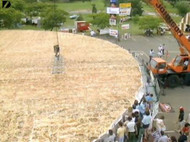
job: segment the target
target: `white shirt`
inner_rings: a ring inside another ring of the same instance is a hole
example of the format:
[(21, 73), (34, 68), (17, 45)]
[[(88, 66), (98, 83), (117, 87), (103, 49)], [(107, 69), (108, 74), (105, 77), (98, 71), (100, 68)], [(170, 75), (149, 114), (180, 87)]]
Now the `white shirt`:
[(159, 46), (158, 49), (160, 52), (162, 50), (162, 46)]
[(151, 51), (151, 49), (149, 55), (152, 56), (154, 56), (154, 50)]
[(187, 59), (184, 63), (184, 65), (186, 65), (187, 67), (188, 63), (188, 61)]
[(135, 122), (135, 117), (132, 117), (132, 121)]
[(110, 134), (108, 138), (105, 138), (107, 139), (103, 142), (114, 142), (115, 138), (115, 134), (111, 135)]
[(144, 115), (142, 121), (143, 124), (146, 125), (150, 124), (151, 122), (151, 115), (146, 116), (148, 115)]
[(153, 139), (154, 137), (154, 142), (157, 142), (158, 140), (161, 136), (160, 132), (158, 131), (156, 131), (152, 133)]
[(127, 123), (128, 132), (135, 132), (135, 124), (136, 126), (135, 121), (134, 123), (131, 119), (131, 121)]
[(159, 131), (165, 131), (166, 129), (166, 127), (163, 120), (158, 118), (154, 120), (156, 120), (156, 126)]
[(163, 55), (161, 51), (159, 51), (158, 54), (159, 58), (160, 57)]
[(158, 140), (158, 142), (169, 142), (169, 140), (167, 136), (165, 135), (161, 136)]
[(137, 108), (135, 109), (133, 109), (132, 113), (139, 112), (139, 109)]
[(95, 34), (95, 32), (93, 30), (90, 32), (91, 36), (94, 36)]

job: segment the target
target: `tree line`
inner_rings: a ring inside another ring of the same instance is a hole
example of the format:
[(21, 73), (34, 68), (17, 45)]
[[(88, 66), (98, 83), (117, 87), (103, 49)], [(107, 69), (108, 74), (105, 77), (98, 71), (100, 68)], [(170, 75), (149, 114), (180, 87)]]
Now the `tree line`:
[(11, 3), (11, 7), (9, 8), (1, 8), (0, 11), (0, 28), (17, 28), (18, 23), (21, 23), (21, 18), (24, 18), (31, 19), (26, 22), (31, 25), (31, 21), (32, 17), (41, 17), (41, 23), (43, 28), (47, 30), (49, 29), (52, 30), (54, 26), (55, 27), (59, 26), (60, 23), (64, 23), (66, 21), (66, 17), (68, 14), (67, 12), (63, 10), (57, 9), (57, 6), (51, 3), (37, 2), (35, 1), (37, 0), (10, 0)]

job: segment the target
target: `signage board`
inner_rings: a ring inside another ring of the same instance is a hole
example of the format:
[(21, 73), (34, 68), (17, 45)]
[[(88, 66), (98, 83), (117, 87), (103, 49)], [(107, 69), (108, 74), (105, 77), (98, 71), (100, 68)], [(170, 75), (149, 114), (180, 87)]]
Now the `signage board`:
[(117, 23), (116, 24), (116, 19), (114, 19), (110, 18), (109, 20), (109, 24), (112, 25), (116, 25)]
[(131, 14), (131, 8), (120, 8), (120, 11), (119, 16), (126, 16)]
[(117, 3), (119, 1), (117, 0), (110, 0), (110, 3)]
[(120, 3), (119, 6), (121, 8), (131, 8), (131, 3)]
[(107, 13), (110, 14), (119, 14), (119, 10), (120, 12), (119, 8), (111, 7), (107, 7)]
[(99, 32), (100, 35), (109, 34), (109, 29), (100, 29), (100, 34)]
[(111, 36), (118, 37), (118, 30), (110, 29), (109, 30), (109, 35)]
[(130, 27), (130, 25), (129, 24), (128, 24), (121, 25), (121, 28), (124, 29), (129, 29)]

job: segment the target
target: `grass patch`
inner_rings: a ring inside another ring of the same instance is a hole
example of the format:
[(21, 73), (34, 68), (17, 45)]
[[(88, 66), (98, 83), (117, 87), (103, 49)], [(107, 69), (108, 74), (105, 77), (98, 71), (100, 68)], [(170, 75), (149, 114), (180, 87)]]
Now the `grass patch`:
[(177, 24), (180, 23), (180, 22), (182, 18), (181, 16), (171, 16), (172, 18)]
[(131, 20), (128, 20), (130, 21), (123, 23), (125, 24), (129, 24), (130, 26), (130, 28), (126, 30), (124, 30), (120, 28), (121, 34), (128, 33), (133, 34), (131, 35), (136, 35), (143, 34), (144, 30), (140, 29), (139, 30), (139, 26), (138, 23)]
[[(177, 8), (173, 7), (171, 4), (166, 1), (163, 1), (163, 3), (165, 7), (166, 10), (170, 13), (174, 13), (178, 14), (178, 12)], [(153, 6), (149, 4), (147, 4), (143, 2), (142, 1), (143, 10), (146, 12), (153, 12), (157, 13), (156, 10), (154, 10)]]
[(84, 2), (80, 1), (69, 3), (56, 3), (57, 7), (60, 9), (64, 10), (68, 12), (73, 11), (86, 10), (91, 12), (92, 8), (92, 4), (95, 4), (97, 9), (98, 10), (102, 11), (105, 10), (104, 4), (102, 0), (98, 0), (90, 2), (88, 1), (89, 2)]
[(169, 13), (174, 13), (178, 14), (178, 12), (177, 8), (173, 7), (169, 2), (165, 1), (163, 1), (164, 3), (164, 5), (166, 9)]
[[(74, 19), (70, 19), (69, 16), (68, 16), (65, 23), (64, 22), (64, 27), (74, 27), (74, 24), (76, 20)], [(82, 17), (85, 19), (83, 20), (88, 22), (92, 20), (92, 17), (88, 16), (91, 14), (82, 14)]]
[(142, 1), (142, 5), (144, 12), (155, 12), (154, 8), (150, 5), (143, 2)]
[(34, 25), (24, 25), (19, 29), (24, 30), (45, 30), (42, 28), (40, 28)]

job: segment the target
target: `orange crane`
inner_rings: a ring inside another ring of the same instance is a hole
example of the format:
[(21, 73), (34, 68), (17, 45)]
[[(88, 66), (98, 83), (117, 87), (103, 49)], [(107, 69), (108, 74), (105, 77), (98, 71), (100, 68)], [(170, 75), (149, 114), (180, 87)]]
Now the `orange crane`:
[(152, 58), (148, 67), (156, 77), (166, 83), (171, 87), (175, 87), (181, 83), (183, 83), (190, 86), (190, 43), (184, 34), (179, 28), (177, 25), (166, 10), (160, 1), (161, 0), (147, 0), (148, 3), (152, 5), (162, 18), (168, 25), (170, 28), (173, 35), (176, 39), (177, 40), (179, 45), (180, 45), (179, 50), (180, 48), (180, 55), (177, 55), (171, 62), (167, 63), (164, 59), (158, 58)]

